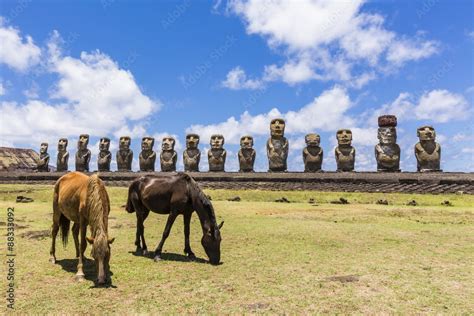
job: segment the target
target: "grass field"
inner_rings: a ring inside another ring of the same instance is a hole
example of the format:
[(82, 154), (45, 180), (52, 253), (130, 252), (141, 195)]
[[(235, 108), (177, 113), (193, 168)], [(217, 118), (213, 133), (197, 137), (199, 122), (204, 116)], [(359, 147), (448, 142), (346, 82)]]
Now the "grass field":
[[(150, 258), (134, 256), (135, 215), (127, 213), (122, 207), (126, 200), (127, 188), (108, 188), (112, 205), (109, 224), (111, 237), (116, 237), (111, 257), (112, 287), (94, 289), (95, 267), (91, 260), (86, 266), (87, 281), (75, 282), (76, 263), (74, 247), (72, 241), (65, 250), (58, 241), (56, 265), (49, 263), (52, 186), (0, 185), (1, 222), (4, 237), (7, 207), (15, 207), (16, 241), (15, 310), (20, 313), (208, 313), (212, 314), (245, 313), (295, 314), (312, 313), (417, 314), (421, 313), (474, 314), (474, 195), (439, 195), (240, 191), (210, 190), (205, 192), (211, 196), (219, 222), (225, 220), (222, 232), (222, 265), (214, 266), (205, 263), (188, 261), (183, 255), (183, 221), (179, 217), (164, 247), (163, 261), (156, 263)], [(161, 236), (166, 217), (152, 213), (145, 223), (145, 234), (149, 248), (153, 251)], [(201, 230), (195, 214), (191, 226), (191, 246), (198, 257), (207, 258), (200, 244)], [(34, 203), (14, 203), (17, 195), (32, 196)], [(351, 204), (341, 205), (329, 203), (342, 197)], [(277, 203), (273, 200), (286, 197), (292, 203)], [(390, 205), (379, 205), (374, 202), (385, 198)], [(419, 206), (407, 206), (406, 202), (415, 199)], [(235, 196), (240, 196), (241, 202), (226, 201)], [(3, 272), (1, 276), (3, 289), (7, 287)], [(453, 206), (441, 206), (448, 199)], [(4, 255), (6, 240), (0, 243)], [(90, 258), (90, 247), (85, 255)], [(310, 198), (317, 204), (308, 204)], [(0, 271), (6, 271), (4, 262)]]

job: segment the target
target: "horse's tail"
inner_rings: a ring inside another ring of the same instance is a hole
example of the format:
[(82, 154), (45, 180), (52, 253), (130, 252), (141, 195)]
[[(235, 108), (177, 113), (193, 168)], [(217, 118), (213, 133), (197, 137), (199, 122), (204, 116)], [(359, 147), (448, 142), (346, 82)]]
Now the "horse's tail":
[(127, 201), (126, 206), (126, 210), (128, 213), (132, 213), (136, 211), (133, 205), (133, 199), (136, 198), (137, 198), (138, 194), (140, 182), (138, 178), (137, 180), (134, 180), (129, 187)]
[(90, 221), (95, 222), (98, 220), (103, 220), (104, 225), (107, 225), (107, 220), (110, 209), (110, 203), (109, 198), (104, 185), (102, 181), (97, 174), (93, 174), (93, 175), (89, 177), (87, 187), (87, 200), (86, 204), (88, 208)]
[[(66, 247), (66, 246), (68, 242), (68, 236), (70, 225), (70, 220), (67, 218), (61, 213), (59, 220), (60, 231), (61, 235), (61, 239), (64, 247)], [(59, 211), (58, 208), (59, 191), (60, 181), (59, 181), (55, 184), (54, 193), (53, 204), (53, 208), (55, 212)]]

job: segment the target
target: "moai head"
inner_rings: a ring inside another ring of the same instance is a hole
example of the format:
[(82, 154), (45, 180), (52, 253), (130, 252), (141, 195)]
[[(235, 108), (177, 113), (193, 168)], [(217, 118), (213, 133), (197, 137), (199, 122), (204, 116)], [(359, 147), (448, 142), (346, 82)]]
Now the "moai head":
[(119, 149), (122, 150), (129, 150), (131, 142), (131, 138), (128, 136), (121, 136), (119, 140)]
[(65, 151), (67, 148), (68, 142), (67, 138), (60, 138), (58, 142), (58, 151)]
[(396, 116), (392, 115), (383, 115), (378, 118), (378, 126), (379, 124), (378, 133), (378, 137), (380, 144), (387, 145), (391, 144), (395, 144), (397, 139), (396, 128), (397, 124), (397, 120)]
[(307, 146), (310, 147), (319, 147), (320, 143), (320, 136), (319, 134), (311, 133), (312, 134), (307, 134), (305, 137), (305, 141)]
[(338, 145), (351, 145), (352, 139), (352, 134), (351, 130), (347, 129), (341, 129), (337, 131), (336, 136), (338, 143)]
[(210, 139), (210, 144), (212, 149), (222, 149), (225, 141), (223, 135), (217, 134), (213, 135), (212, 135)]
[(100, 139), (99, 148), (100, 151), (108, 151), (110, 146), (110, 139), (106, 137), (104, 137)]
[(153, 137), (149, 137), (147, 136), (142, 138), (142, 142), (141, 145), (142, 151), (151, 151), (153, 149), (154, 143), (154, 139)]
[(42, 144), (41, 142), (40, 149), (40, 154), (46, 154), (48, 149), (48, 143), (43, 142)]
[(174, 150), (175, 143), (175, 139), (172, 137), (164, 137), (162, 141), (162, 150), (165, 151), (170, 151)]
[(186, 137), (186, 148), (189, 149), (195, 149), (198, 147), (199, 143), (199, 135), (195, 134), (188, 134)]
[(285, 122), (283, 119), (279, 118), (275, 119), (273, 119), (270, 124), (270, 128), (271, 136), (276, 138), (280, 138), (284, 136), (285, 126)]
[(242, 136), (240, 140), (240, 145), (242, 149), (251, 149), (253, 146), (254, 140), (253, 142), (253, 137), (248, 135), (244, 135), (246, 136)]
[(420, 142), (423, 141), (434, 141), (436, 137), (436, 133), (433, 127), (431, 126), (423, 126), (417, 129), (417, 135), (419, 138)]
[(87, 149), (87, 148), (89, 141), (89, 135), (87, 134), (81, 134), (79, 137), (78, 144), (78, 148), (79, 150), (83, 150)]

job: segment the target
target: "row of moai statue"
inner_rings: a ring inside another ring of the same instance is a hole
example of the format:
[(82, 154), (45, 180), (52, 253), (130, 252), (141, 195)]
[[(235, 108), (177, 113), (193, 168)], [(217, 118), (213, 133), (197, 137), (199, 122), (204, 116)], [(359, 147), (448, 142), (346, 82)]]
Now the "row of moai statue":
[[(400, 172), (400, 148), (396, 142), (397, 138), (396, 130), (397, 118), (391, 114), (378, 117), (378, 137), (379, 143), (375, 147), (375, 155), (377, 163), (377, 172)], [(439, 144), (435, 142), (436, 133), (432, 126), (424, 126), (417, 129), (419, 141), (415, 146), (415, 154), (417, 161), (417, 171), (422, 172), (428, 172), (441, 171), (440, 166), (441, 149)], [(269, 172), (287, 172), (287, 160), (289, 148), (289, 143), (284, 135), (286, 122), (282, 119), (273, 119), (270, 124), (270, 137), (266, 144), (269, 167)], [(338, 145), (335, 149), (335, 155), (337, 166), (337, 171), (354, 171), (356, 151), (352, 144), (352, 132), (348, 129), (340, 129), (336, 134)], [(322, 170), (323, 150), (320, 146), (320, 135), (312, 133), (305, 136), (306, 146), (303, 150), (304, 172), (317, 172)], [(209, 172), (223, 172), (227, 153), (223, 146), (225, 141), (222, 135), (217, 134), (211, 136), (210, 141), (211, 148), (208, 152)], [(198, 147), (200, 139), (198, 134), (187, 134), (186, 139), (186, 148), (183, 154), (184, 171), (199, 172), (201, 153)], [(241, 137), (240, 142), (241, 147), (238, 153), (240, 172), (253, 172), (256, 154), (253, 148), (253, 136), (246, 135)], [(162, 141), (160, 157), (161, 170), (165, 172), (176, 171), (177, 154), (174, 149), (175, 139), (171, 137), (165, 137)], [(154, 142), (154, 137), (143, 137), (139, 157), (139, 165), (140, 171), (155, 171), (156, 154), (153, 150)], [(129, 136), (122, 136), (119, 141), (119, 149), (116, 154), (118, 171), (132, 171), (133, 152), (130, 148), (131, 140)], [(79, 138), (75, 161), (75, 170), (80, 171), (89, 171), (89, 162), (92, 154), (88, 148), (89, 135), (83, 133)], [(109, 150), (110, 144), (110, 138), (100, 138), (98, 161), (98, 171), (110, 171), (110, 166), (112, 155)], [(67, 151), (68, 140), (62, 137), (58, 143), (57, 171), (67, 171), (69, 155)], [(48, 143), (41, 143), (38, 171), (49, 171), (49, 156), (47, 152)]]

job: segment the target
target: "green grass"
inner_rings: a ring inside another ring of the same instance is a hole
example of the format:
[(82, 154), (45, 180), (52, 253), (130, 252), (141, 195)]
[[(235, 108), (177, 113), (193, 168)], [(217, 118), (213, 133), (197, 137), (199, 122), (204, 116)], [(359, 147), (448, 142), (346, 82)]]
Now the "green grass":
[[(206, 190), (212, 199), (219, 220), (226, 220), (222, 232), (222, 265), (218, 266), (182, 260), (183, 238), (183, 221), (178, 218), (164, 247), (166, 260), (156, 263), (148, 258), (134, 256), (135, 215), (126, 213), (122, 206), (126, 202), (127, 188), (108, 188), (111, 199), (110, 235), (117, 238), (112, 246), (111, 264), (113, 288), (93, 288), (94, 267), (91, 262), (86, 268), (89, 280), (78, 284), (74, 279), (76, 261), (72, 241), (65, 250), (58, 241), (57, 258), (62, 264), (53, 265), (48, 262), (50, 238), (32, 239), (18, 237), (25, 232), (49, 230), (51, 224), (52, 186), (0, 185), (0, 202), (2, 210), (14, 205), (16, 224), (25, 227), (16, 229), (16, 311), (22, 313), (208, 313), (212, 314), (233, 313), (361, 313), (368, 314), (391, 313), (404, 314), (433, 313), (474, 314), (474, 197), (469, 195), (440, 195), (289, 192)], [(145, 236), (151, 251), (157, 246), (166, 219), (164, 215), (151, 214), (145, 223)], [(206, 258), (200, 243), (201, 231), (195, 214), (191, 226), (191, 246), (198, 257)], [(34, 198), (36, 202), (25, 204), (14, 203), (17, 194)], [(340, 197), (348, 199), (349, 205), (329, 204)], [(284, 196), (293, 203), (276, 203), (272, 201)], [(374, 204), (377, 199), (388, 199), (390, 206)], [(404, 205), (413, 198), (418, 202), (416, 207)], [(227, 198), (239, 196), (242, 202), (228, 202)], [(440, 206), (444, 200), (449, 200), (454, 206)], [(317, 205), (308, 204), (309, 198), (315, 198)], [(0, 221), (7, 221), (4, 210)], [(25, 190), (32, 192), (7, 192)]]

